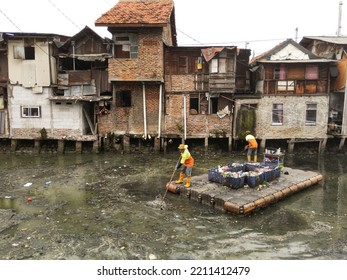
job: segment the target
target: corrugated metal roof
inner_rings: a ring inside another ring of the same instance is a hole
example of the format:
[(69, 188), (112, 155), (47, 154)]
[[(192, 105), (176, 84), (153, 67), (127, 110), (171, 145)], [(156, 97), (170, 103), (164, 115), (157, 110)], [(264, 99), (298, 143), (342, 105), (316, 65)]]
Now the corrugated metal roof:
[(49, 100), (62, 101), (74, 101), (76, 102), (81, 101), (92, 102), (96, 102), (104, 100), (111, 100), (112, 98), (112, 96), (82, 96), (78, 95), (80, 96), (54, 96), (49, 98)]
[(276, 64), (280, 63), (281, 64), (300, 63), (323, 63), (334, 62), (338, 62), (335, 60), (327, 59), (321, 58), (323, 59), (310, 59), (292, 60), (264, 60), (266, 61), (258, 60), (261, 62), (265, 64), (266, 63), (270, 64), (271, 63)]
[(347, 37), (341, 36), (304, 36), (300, 43), (306, 40), (318, 40), (334, 44), (341, 45), (347, 45)]
[(170, 17), (172, 13), (174, 8), (174, 4), (173, 0), (120, 0), (115, 6), (96, 20), (95, 25), (98, 26), (135, 25), (165, 25), (170, 23)]
[(237, 48), (235, 47), (211, 47), (209, 48), (205, 48), (201, 49), (201, 51), (206, 61), (207, 62), (208, 62), (212, 59), (219, 53), (221, 52), (225, 49), (229, 49), (231, 50)]

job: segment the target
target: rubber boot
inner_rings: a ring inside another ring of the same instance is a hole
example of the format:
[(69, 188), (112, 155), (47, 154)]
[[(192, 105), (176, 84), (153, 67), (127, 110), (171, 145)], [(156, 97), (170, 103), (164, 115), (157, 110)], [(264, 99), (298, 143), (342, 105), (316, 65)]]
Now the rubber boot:
[(251, 162), (251, 156), (247, 156), (247, 161), (250, 162)]
[(185, 188), (189, 188), (191, 183), (191, 177), (187, 177), (186, 184), (184, 186)]
[(254, 158), (254, 162), (257, 162), (257, 156), (255, 154)]
[(179, 179), (174, 183), (179, 184), (183, 183), (184, 175), (184, 173), (180, 173), (180, 175)]

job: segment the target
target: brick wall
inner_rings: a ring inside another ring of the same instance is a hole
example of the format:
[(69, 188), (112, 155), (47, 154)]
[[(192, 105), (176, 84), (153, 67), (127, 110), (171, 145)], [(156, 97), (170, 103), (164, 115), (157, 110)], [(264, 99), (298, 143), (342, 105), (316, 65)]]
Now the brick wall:
[[(189, 93), (186, 96), (186, 113), (187, 119), (186, 123), (187, 135), (189, 137), (227, 137), (231, 135), (231, 116), (226, 116), (220, 119), (216, 114), (206, 115), (201, 114), (195, 115), (191, 115), (189, 112)], [(167, 135), (182, 135), (178, 127), (184, 128), (183, 112), (184, 104), (183, 94), (177, 94), (170, 93), (166, 95), (165, 132), (163, 132)]]
[(143, 81), (149, 80), (156, 81), (163, 81), (163, 49), (162, 34), (160, 28), (156, 31), (153, 30), (149, 31), (143, 30), (139, 35), (138, 59), (115, 58), (109, 60), (109, 80), (112, 81)]
[[(101, 135), (105, 135), (109, 133), (114, 133), (118, 135), (129, 134), (137, 136), (143, 135), (144, 131), (144, 122), (143, 99), (143, 87), (141, 83), (130, 83), (128, 84), (120, 83), (114, 85), (115, 91), (124, 90), (131, 90), (131, 99), (132, 107), (118, 107), (112, 106), (109, 114), (105, 115), (100, 115), (99, 120), (99, 132)], [(149, 134), (156, 135), (158, 128), (159, 93), (159, 84), (153, 84), (145, 83), (146, 106), (147, 132)]]
[(191, 91), (195, 91), (195, 80), (194, 75), (166, 75), (165, 78), (165, 87), (166, 91), (173, 92)]

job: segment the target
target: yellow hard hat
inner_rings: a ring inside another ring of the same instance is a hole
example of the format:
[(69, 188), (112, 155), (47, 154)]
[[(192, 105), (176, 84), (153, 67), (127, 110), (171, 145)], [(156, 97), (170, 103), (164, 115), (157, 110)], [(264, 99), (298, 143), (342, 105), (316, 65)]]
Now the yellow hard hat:
[(183, 150), (187, 148), (189, 146), (182, 144), (180, 144), (178, 148), (178, 149)]

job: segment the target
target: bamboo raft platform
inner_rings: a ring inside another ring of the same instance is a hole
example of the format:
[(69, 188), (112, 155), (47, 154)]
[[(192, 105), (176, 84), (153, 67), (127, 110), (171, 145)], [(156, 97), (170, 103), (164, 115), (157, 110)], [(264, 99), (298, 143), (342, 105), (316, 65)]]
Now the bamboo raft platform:
[(286, 166), (285, 170), (286, 172), (274, 180), (266, 183), (265, 187), (245, 187), (234, 189), (208, 180), (208, 175), (204, 174), (199, 176), (193, 176), (191, 180), (191, 188), (184, 188), (183, 185), (178, 185), (173, 182), (167, 184), (166, 187), (168, 191), (182, 196), (225, 212), (245, 215), (275, 203), (289, 196), (304, 190), (318, 183), (324, 179), (321, 174), (314, 172), (288, 168)]

